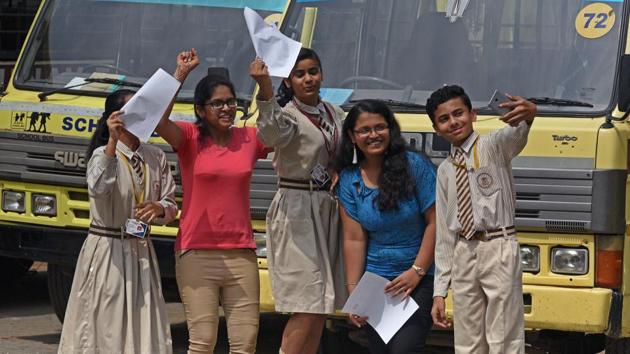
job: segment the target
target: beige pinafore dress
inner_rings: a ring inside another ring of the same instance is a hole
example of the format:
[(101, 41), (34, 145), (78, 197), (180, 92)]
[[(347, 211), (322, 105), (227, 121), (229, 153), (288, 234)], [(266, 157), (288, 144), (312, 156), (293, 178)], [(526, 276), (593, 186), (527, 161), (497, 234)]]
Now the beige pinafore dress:
[[(133, 213), (136, 202), (133, 191), (134, 178), (123, 157), (134, 154), (125, 145), (119, 142), (117, 157), (110, 157), (104, 154), (104, 147), (98, 148), (88, 163), (87, 176), (92, 226), (79, 254), (70, 296), (66, 312), (58, 353), (172, 353), (170, 327), (165, 308), (157, 259), (150, 239), (112, 237), (116, 228), (120, 228)], [(154, 146), (142, 145), (136, 150), (144, 162), (146, 177), (144, 199), (158, 201), (165, 207), (165, 217), (153, 222), (162, 224), (169, 222), (175, 217), (177, 210), (174, 197), (175, 185), (163, 152)]]
[[(337, 201), (327, 190), (284, 189), (281, 185), (272, 202), (267, 215), (267, 257), (276, 312), (327, 314), (341, 308), (347, 297), (343, 279), (344, 275), (341, 254), (340, 224)], [(273, 162), (279, 178), (300, 181), (309, 181), (314, 167), (318, 164), (329, 168), (331, 156), (338, 146), (330, 146), (331, 142), (340, 140), (343, 114), (340, 108), (328, 103), (322, 102), (316, 107), (306, 105), (295, 99), (282, 109), (275, 100), (257, 102), (260, 112), (257, 124), (259, 138), (267, 145), (275, 148)], [(318, 128), (305, 113), (313, 117), (320, 117), (336, 130), (337, 139), (333, 139), (331, 132)]]

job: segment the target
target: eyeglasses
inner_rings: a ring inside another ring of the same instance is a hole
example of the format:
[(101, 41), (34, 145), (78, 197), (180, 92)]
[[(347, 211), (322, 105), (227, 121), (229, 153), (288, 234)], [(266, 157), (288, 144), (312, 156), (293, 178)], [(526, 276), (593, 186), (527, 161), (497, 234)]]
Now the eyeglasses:
[(369, 136), (372, 132), (377, 133), (375, 134), (380, 135), (384, 133), (389, 130), (388, 126), (384, 124), (380, 124), (371, 128), (369, 127), (365, 127), (354, 131), (355, 134), (361, 137), (365, 137)]
[(212, 100), (204, 104), (204, 105), (209, 106), (214, 109), (222, 109), (226, 104), (229, 108), (233, 108), (237, 107), (238, 103), (238, 102), (236, 98), (228, 98), (227, 100), (223, 100), (219, 99)]

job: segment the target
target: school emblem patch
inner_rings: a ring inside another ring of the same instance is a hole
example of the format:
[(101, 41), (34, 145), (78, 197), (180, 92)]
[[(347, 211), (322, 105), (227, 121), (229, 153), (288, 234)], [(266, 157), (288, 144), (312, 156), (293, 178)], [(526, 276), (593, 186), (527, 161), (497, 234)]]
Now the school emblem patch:
[(477, 182), (479, 187), (485, 189), (489, 188), (494, 183), (493, 178), (490, 174), (486, 173), (482, 173), (477, 176)]

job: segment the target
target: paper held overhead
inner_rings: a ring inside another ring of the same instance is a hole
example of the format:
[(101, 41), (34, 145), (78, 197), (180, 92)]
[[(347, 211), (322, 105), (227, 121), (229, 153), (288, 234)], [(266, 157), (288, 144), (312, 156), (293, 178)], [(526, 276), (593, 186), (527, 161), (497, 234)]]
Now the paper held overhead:
[(262, 58), (268, 68), (270, 76), (282, 77), (284, 78), (288, 77), (296, 61), (302, 45), (300, 42), (293, 40), (281, 33), (275, 25), (269, 25), (252, 9), (245, 7), (244, 12), (245, 19), (254, 48), (258, 57)]
[(138, 137), (143, 142), (147, 142), (179, 88), (180, 82), (162, 69), (158, 69), (151, 77), (123, 107), (124, 114), (120, 117), (125, 124), (125, 128), (131, 133)]

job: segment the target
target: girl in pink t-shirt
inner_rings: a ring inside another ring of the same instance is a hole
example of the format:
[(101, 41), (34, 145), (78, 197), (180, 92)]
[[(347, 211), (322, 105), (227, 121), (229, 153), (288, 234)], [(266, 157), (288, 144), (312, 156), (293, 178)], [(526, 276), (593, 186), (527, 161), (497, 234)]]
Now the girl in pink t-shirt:
[[(259, 313), (259, 280), (254, 240), (250, 222), (249, 191), (250, 181), (256, 160), (267, 155), (268, 149), (257, 139), (255, 127), (233, 127), (237, 104), (234, 87), (228, 79), (217, 76), (206, 76), (197, 83), (194, 96), (195, 123), (169, 121), (171, 109), (167, 110), (155, 131), (175, 149), (178, 155), (182, 178), (183, 200), (179, 231), (175, 247), (177, 283), (185, 310), (189, 333), (189, 352), (214, 352), (219, 321), (218, 308), (220, 302), (225, 314), (230, 342), (230, 352), (255, 353)], [(182, 84), (188, 75), (199, 63), (196, 50), (178, 54), (175, 76)]]

